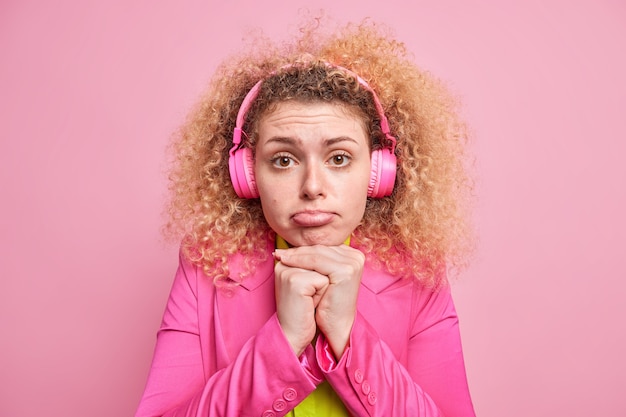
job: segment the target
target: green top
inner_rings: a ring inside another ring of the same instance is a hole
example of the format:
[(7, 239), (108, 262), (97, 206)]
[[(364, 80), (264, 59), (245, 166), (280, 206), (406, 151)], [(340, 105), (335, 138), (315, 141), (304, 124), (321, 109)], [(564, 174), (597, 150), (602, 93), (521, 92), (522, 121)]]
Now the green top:
[(350, 415), (339, 397), (327, 381), (324, 381), (307, 397), (293, 410), (286, 415), (290, 417), (315, 417), (319, 416), (332, 417), (347, 417)]

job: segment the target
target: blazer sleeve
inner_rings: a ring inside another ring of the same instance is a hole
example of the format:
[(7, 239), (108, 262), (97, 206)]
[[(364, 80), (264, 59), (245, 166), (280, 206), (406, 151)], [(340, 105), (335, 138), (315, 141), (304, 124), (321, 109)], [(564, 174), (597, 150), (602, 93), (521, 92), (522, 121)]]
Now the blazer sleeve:
[(316, 345), (317, 359), (326, 378), (354, 416), (475, 417), (466, 378), (456, 311), (448, 287), (437, 291), (417, 295), (413, 300), (415, 312), (408, 341), (407, 367), (398, 361), (389, 347), (362, 315), (358, 313), (351, 333), (348, 347), (338, 362), (334, 359), (327, 341), (321, 336)]
[[(215, 347), (205, 342), (201, 344), (198, 320), (198, 295), (195, 279), (207, 279), (203, 275), (198, 277), (197, 269), (182, 258), (175, 277), (157, 339), (154, 356), (145, 390), (135, 417), (247, 416), (262, 417), (282, 416), (292, 409), (316, 388), (323, 378), (315, 360), (315, 354), (312, 346), (299, 359), (292, 351), (274, 314), (257, 333), (246, 342), (239, 353), (228, 366), (205, 376), (203, 357), (215, 358)], [(204, 356), (201, 347), (211, 350)]]

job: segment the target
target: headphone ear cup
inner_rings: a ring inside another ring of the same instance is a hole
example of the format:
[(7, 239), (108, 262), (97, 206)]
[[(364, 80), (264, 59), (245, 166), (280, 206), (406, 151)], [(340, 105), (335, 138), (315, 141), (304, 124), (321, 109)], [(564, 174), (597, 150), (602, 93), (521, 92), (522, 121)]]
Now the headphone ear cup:
[(229, 170), (232, 184), (237, 195), (241, 198), (255, 198), (259, 197), (254, 174), (254, 161), (251, 149), (247, 148), (241, 148), (234, 152), (229, 159)]
[(390, 195), (392, 192), (395, 184), (396, 172), (396, 164), (397, 162), (395, 154), (388, 149), (380, 149), (372, 152), (371, 157), (371, 168), (370, 179), (368, 187), (368, 197), (381, 198)]

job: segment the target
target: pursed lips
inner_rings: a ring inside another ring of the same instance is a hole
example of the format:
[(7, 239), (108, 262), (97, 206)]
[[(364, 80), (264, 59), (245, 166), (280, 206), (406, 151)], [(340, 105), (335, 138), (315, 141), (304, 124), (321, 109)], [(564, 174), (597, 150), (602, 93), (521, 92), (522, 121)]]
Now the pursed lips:
[(304, 227), (317, 227), (326, 225), (332, 222), (336, 214), (332, 212), (313, 210), (315, 211), (302, 211), (294, 214), (291, 218), (293, 222), (299, 226)]

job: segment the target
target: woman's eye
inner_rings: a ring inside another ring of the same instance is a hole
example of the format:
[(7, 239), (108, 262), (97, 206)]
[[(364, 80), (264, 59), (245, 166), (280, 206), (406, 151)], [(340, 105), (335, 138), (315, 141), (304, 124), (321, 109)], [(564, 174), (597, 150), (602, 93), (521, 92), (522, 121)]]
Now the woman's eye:
[(346, 155), (342, 154), (338, 154), (331, 157), (331, 163), (335, 166), (346, 166), (349, 161), (349, 157)]
[(293, 161), (292, 158), (291, 158), (287, 156), (279, 156), (273, 159), (273, 161), (274, 165), (281, 168), (285, 168), (290, 167)]

